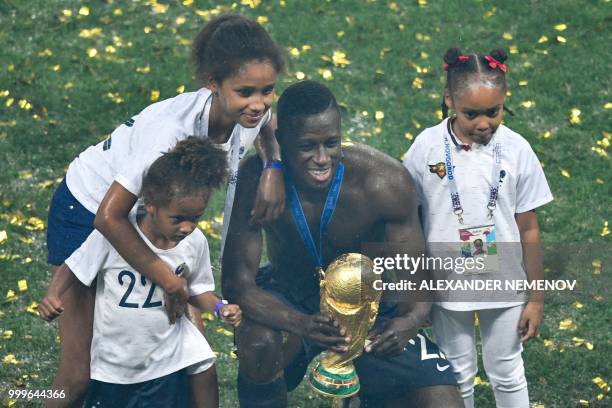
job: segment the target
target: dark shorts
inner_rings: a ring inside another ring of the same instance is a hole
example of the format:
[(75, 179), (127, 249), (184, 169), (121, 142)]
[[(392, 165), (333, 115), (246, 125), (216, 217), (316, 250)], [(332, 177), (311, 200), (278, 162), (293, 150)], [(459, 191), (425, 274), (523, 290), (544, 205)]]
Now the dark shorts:
[(93, 223), (95, 215), (86, 209), (72, 194), (69, 190), (64, 179), (58, 187), (52, 198), (48, 218), (47, 244), (48, 252), (48, 263), (52, 265), (61, 265), (86, 239), (94, 229)]
[[(363, 354), (358, 358), (354, 362), (361, 385), (360, 394), (368, 400), (379, 401), (394, 399), (419, 388), (440, 385), (457, 385), (452, 368), (435, 343), (428, 339), (424, 332), (420, 331), (415, 337), (411, 339), (404, 352), (397, 356), (386, 358), (381, 358), (368, 354)], [(288, 391), (292, 390), (298, 386), (302, 380), (310, 363), (323, 349), (311, 344), (303, 339), (301, 351), (286, 368), (284, 373)], [(315, 303), (313, 298), (305, 304), (296, 304), (271, 280), (272, 268), (268, 265), (260, 268), (257, 278), (257, 284), (285, 304), (301, 312), (310, 314), (318, 312), (318, 295)], [(396, 306), (387, 304), (381, 304), (375, 326), (383, 324), (395, 316)]]
[(190, 400), (190, 392), (187, 374), (184, 369), (174, 373), (149, 381), (133, 384), (116, 384), (103, 382), (91, 379), (84, 407), (107, 408), (165, 408), (169, 407), (188, 408)]

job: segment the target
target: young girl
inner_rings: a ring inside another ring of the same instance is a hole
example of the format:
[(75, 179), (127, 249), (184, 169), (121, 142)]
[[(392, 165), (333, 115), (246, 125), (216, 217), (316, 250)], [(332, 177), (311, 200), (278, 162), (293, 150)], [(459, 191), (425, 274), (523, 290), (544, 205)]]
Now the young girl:
[[(127, 217), (141, 192), (142, 177), (151, 163), (164, 152), (189, 135), (208, 139), (226, 151), (230, 161), (230, 174), (224, 221), (226, 225), (231, 213), (238, 163), (254, 142), (266, 168), (261, 177), (251, 222), (266, 222), (278, 216), (284, 205), (284, 192), (277, 145), (273, 135), (275, 124), (270, 110), (277, 76), (283, 69), (283, 60), (279, 49), (259, 24), (236, 15), (226, 15), (208, 23), (194, 40), (193, 55), (199, 80), (205, 87), (196, 92), (188, 93), (151, 105), (116, 129), (108, 139), (84, 151), (70, 164), (66, 177), (54, 195), (49, 213), (48, 248), (54, 279), (68, 272), (63, 263), (86, 239), (95, 227), (103, 234), (124, 259), (140, 273), (159, 286), (177, 302), (167, 302), (166, 307), (172, 321), (183, 309), (187, 296), (182, 279), (149, 248)], [(66, 311), (59, 320), (60, 332), (62, 342), (59, 368), (53, 388), (65, 390), (68, 399), (57, 402), (62, 406), (81, 400), (89, 380), (89, 355), (94, 299), (94, 290), (75, 284), (63, 296)]]
[[(60, 298), (68, 287), (79, 281), (89, 287), (97, 277), (96, 296), (91, 354), (91, 384), (86, 406), (107, 407), (146, 406), (165, 407), (186, 407), (189, 400), (187, 373), (193, 374), (210, 370), (214, 362), (214, 356), (205, 338), (184, 315), (171, 325), (163, 309), (162, 291), (130, 266), (98, 231), (94, 231), (86, 242), (65, 261), (72, 272), (54, 281), (39, 307), (40, 314), (46, 320), (52, 320), (65, 310)], [(156, 160), (149, 169), (142, 184), (145, 213), (131, 217), (130, 221), (147, 246), (174, 270), (177, 275), (182, 274), (189, 284), (189, 302), (200, 310), (220, 313), (226, 321), (238, 326), (242, 317), (239, 306), (225, 304), (213, 295), (214, 283), (206, 238), (195, 226), (205, 209), (212, 190), (220, 186), (226, 175), (226, 154), (206, 141), (192, 137), (178, 143), (174, 149)]]
[[(422, 212), (424, 230), (430, 255), (451, 251), (458, 260), (467, 248), (474, 259), (484, 256), (472, 254), (479, 251), (486, 252), (484, 274), (480, 277), (488, 279), (496, 273), (506, 277), (518, 271), (524, 280), (525, 271), (528, 280), (543, 279), (539, 232), (535, 209), (551, 201), (552, 196), (538, 159), (525, 139), (502, 124), (506, 89), (506, 53), (496, 50), (487, 55), (474, 54), (464, 55), (456, 48), (448, 50), (444, 57), (447, 80), (444, 95), (444, 106), (454, 110), (454, 115), (420, 134), (407, 153), (404, 164), (414, 179)], [(438, 344), (453, 366), (466, 407), (474, 407), (473, 389), (477, 366), (475, 335), (475, 313), (478, 313), (483, 350), (484, 368), (492, 385), (498, 407), (527, 408), (529, 404), (527, 386), (521, 354), (523, 342), (535, 336), (543, 314), (542, 293), (532, 292), (527, 302), (514, 292), (484, 303), (481, 292), (472, 297), (452, 298), (455, 294), (435, 303), (432, 309), (433, 330)], [(471, 278), (464, 274), (461, 279)]]

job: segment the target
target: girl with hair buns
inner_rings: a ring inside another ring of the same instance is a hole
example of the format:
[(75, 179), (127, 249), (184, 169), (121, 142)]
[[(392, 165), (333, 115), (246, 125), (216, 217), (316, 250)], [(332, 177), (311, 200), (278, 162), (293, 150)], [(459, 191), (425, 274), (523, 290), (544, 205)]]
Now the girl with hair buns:
[[(134, 270), (98, 231), (94, 231), (83, 245), (76, 250), (65, 262), (71, 272), (54, 280), (47, 295), (39, 305), (40, 316), (49, 321), (59, 316), (64, 309), (61, 296), (71, 286), (78, 282), (90, 288), (97, 278), (91, 360), (91, 378), (86, 407), (123, 407), (136, 406), (159, 407), (188, 407), (192, 399), (195, 407), (217, 405), (217, 389), (207, 390), (206, 401), (190, 397), (188, 376), (213, 369), (215, 357), (203, 335), (186, 316), (181, 316), (174, 324), (170, 323), (162, 307), (163, 292), (156, 285)], [(199, 217), (203, 214), (212, 191), (223, 183), (227, 174), (226, 153), (205, 140), (192, 137), (178, 143), (176, 147), (156, 160), (149, 169), (142, 183), (144, 210), (130, 217), (130, 221), (150, 249), (158, 255), (179, 275), (186, 279), (189, 285), (189, 302), (200, 311), (216, 312), (220, 318), (234, 325), (240, 325), (241, 311), (237, 305), (223, 303), (213, 294), (214, 284), (207, 241), (203, 233), (196, 228)]]
[[(506, 52), (496, 49), (487, 54), (463, 54), (458, 48), (450, 48), (443, 57), (447, 76), (443, 106), (444, 120), (436, 126), (425, 130), (417, 137), (405, 156), (404, 163), (414, 180), (423, 217), (423, 227), (430, 256), (452, 253), (460, 259), (462, 247), (486, 243), (484, 254), (474, 254), (474, 259), (482, 257), (484, 268), (461, 271), (431, 271), (445, 279), (485, 279), (510, 277), (532, 281), (542, 279), (543, 275), (539, 228), (535, 209), (551, 201), (552, 196), (539, 161), (526, 139), (502, 124), (507, 83)], [(481, 292), (439, 294), (430, 314), (436, 341), (450, 362), (455, 373), (466, 408), (474, 407), (474, 381), (478, 370), (476, 349), (475, 320), (477, 315), (482, 343), (484, 368), (494, 391), (497, 407), (528, 408), (529, 399), (522, 357), (522, 343), (536, 335), (543, 315), (543, 292), (532, 291), (526, 299), (525, 293), (497, 292), (491, 297)], [(448, 109), (455, 113), (448, 119)]]
[[(70, 164), (66, 177), (55, 193), (50, 206), (47, 241), (53, 280), (69, 272), (63, 263), (87, 238), (95, 227), (136, 271), (163, 289), (169, 300), (164, 306), (172, 322), (180, 315), (188, 298), (184, 278), (177, 276), (171, 268), (150, 249), (129, 220), (128, 216), (142, 191), (142, 179), (148, 168), (162, 153), (190, 135), (209, 140), (228, 154), (230, 173), (224, 216), (224, 233), (230, 217), (239, 161), (254, 144), (265, 165), (253, 209), (251, 223), (264, 223), (276, 218), (283, 211), (285, 198), (279, 151), (274, 135), (275, 119), (271, 111), (277, 75), (283, 70), (284, 62), (280, 51), (263, 27), (257, 23), (237, 15), (223, 15), (209, 22), (196, 37), (193, 44), (193, 58), (202, 88), (151, 105), (119, 126), (108, 139), (85, 150)], [(65, 390), (67, 399), (48, 402), (48, 406), (70, 406), (83, 399), (89, 379), (89, 359), (95, 291), (77, 283), (65, 292), (63, 299), (66, 310), (59, 319), (61, 346), (59, 369), (53, 385), (55, 389)]]

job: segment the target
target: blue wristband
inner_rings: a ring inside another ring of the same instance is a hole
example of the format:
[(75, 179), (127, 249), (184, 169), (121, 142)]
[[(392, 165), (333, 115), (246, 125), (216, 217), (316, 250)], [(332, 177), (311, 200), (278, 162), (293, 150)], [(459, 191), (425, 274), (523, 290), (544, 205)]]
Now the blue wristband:
[(228, 304), (228, 301), (226, 300), (220, 299), (215, 303), (214, 313), (217, 318), (222, 319), (221, 313), (221, 309), (226, 305)]
[(265, 169), (273, 169), (277, 170), (282, 171), (283, 169), (282, 161), (278, 160), (273, 160), (266, 162), (263, 167)]

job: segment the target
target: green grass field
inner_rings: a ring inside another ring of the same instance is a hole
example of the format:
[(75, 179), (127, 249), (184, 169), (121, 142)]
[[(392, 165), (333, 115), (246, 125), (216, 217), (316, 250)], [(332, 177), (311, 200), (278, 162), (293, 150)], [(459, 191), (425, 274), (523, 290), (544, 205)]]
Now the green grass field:
[[(546, 258), (547, 275), (560, 279), (576, 277), (580, 292), (549, 297), (540, 336), (526, 345), (524, 355), (532, 402), (539, 407), (610, 406), (611, 307), (609, 295), (610, 275), (610, 154), (612, 97), (610, 93), (609, 56), (611, 8), (610, 0), (446, 1), (319, 0), (155, 1), (0, 0), (0, 341), (0, 403), (10, 406), (38, 406), (36, 402), (9, 401), (8, 389), (44, 389), (50, 386), (58, 360), (57, 326), (38, 319), (34, 303), (42, 298), (50, 277), (46, 263), (45, 230), (49, 199), (71, 160), (86, 147), (107, 136), (117, 126), (155, 100), (197, 89), (188, 60), (190, 38), (214, 15), (230, 10), (258, 19), (287, 51), (288, 71), (279, 79), (278, 94), (298, 77), (322, 81), (335, 92), (343, 108), (343, 130), (347, 139), (368, 143), (399, 159), (422, 129), (437, 123), (444, 77), (441, 56), (449, 45), (484, 52), (501, 45), (509, 51), (509, 96), (506, 102), (516, 114), (504, 123), (527, 138), (541, 160), (556, 200), (538, 212), (544, 241), (552, 248), (566, 248)], [(230, 356), (232, 340), (213, 322), (208, 326), (213, 348), (218, 352), (222, 407), (237, 407), (235, 384), (237, 361)], [(329, 407), (329, 402), (311, 395), (304, 385), (290, 396), (290, 407)], [(484, 384), (476, 387), (478, 407), (494, 407), (493, 396), (483, 371), (479, 374)], [(206, 214), (206, 220), (222, 212), (222, 195), (218, 195)], [(218, 240), (212, 240), (213, 263), (218, 266)], [(17, 283), (25, 279), (27, 289)]]

